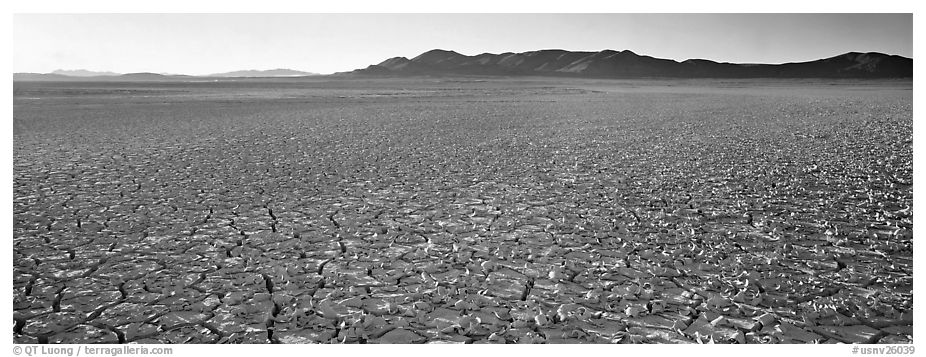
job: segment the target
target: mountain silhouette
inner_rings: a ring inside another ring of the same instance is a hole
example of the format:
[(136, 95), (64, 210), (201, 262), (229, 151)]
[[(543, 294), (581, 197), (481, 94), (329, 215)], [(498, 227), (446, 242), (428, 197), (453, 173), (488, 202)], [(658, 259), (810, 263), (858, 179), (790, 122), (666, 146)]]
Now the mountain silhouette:
[(14, 73), (13, 78), (14, 82), (19, 81), (50, 81), (73, 82), (155, 82), (178, 81), (185, 81), (197, 78), (193, 76), (144, 72), (132, 73), (112, 75), (78, 76), (50, 73)]
[(317, 75), (319, 74), (288, 69), (273, 69), (269, 70), (243, 70), (221, 73), (207, 75), (206, 77), (288, 77), (311, 76)]
[(894, 78), (913, 77), (913, 62), (910, 58), (873, 52), (866, 53), (852, 52), (829, 58), (806, 62), (775, 64), (748, 64), (722, 63), (704, 59), (691, 59), (680, 62), (637, 54), (628, 50), (621, 51), (605, 50), (598, 52), (577, 52), (562, 50), (544, 50), (519, 53), (484, 54), (468, 56), (453, 51), (434, 49), (413, 58), (395, 57), (365, 68), (338, 74), (342, 75), (405, 76), (423, 75), (436, 76), (448, 75), (515, 76), (521, 75), (586, 77), (595, 78), (632, 78), (655, 77), (686, 78)]
[(117, 76), (121, 74), (113, 72), (105, 71), (92, 71), (81, 69), (72, 70), (68, 70), (59, 69), (50, 73), (53, 74), (77, 77), (83, 77), (106, 76)]

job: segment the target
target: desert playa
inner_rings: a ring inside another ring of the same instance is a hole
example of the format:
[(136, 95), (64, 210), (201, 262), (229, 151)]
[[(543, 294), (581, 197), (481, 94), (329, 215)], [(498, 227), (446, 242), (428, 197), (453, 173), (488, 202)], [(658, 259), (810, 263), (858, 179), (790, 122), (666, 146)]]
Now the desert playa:
[(607, 79), (512, 77), (344, 77), (218, 81), (15, 82), (14, 86), (13, 229), (13, 340), (18, 343), (717, 343), (910, 343), (912, 338), (912, 139), (912, 81), (908, 79)]

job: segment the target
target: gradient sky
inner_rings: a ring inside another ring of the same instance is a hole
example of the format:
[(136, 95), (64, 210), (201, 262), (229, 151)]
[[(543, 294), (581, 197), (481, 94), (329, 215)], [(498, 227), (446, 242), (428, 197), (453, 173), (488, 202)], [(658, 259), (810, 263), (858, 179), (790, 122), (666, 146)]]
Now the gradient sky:
[(553, 48), (579, 51), (620, 50), (629, 49), (639, 54), (678, 60), (701, 58), (724, 62), (753, 63), (779, 63), (819, 59), (852, 51), (865, 52), (871, 51), (912, 57), (912, 14), (15, 14), (14, 19), (14, 72), (50, 72), (57, 69), (84, 69), (100, 71), (177, 73), (197, 75), (245, 69), (289, 68), (319, 73), (329, 73), (362, 68), (396, 56), (412, 57), (434, 48), (453, 50), (468, 55), (483, 53), (519, 52)]

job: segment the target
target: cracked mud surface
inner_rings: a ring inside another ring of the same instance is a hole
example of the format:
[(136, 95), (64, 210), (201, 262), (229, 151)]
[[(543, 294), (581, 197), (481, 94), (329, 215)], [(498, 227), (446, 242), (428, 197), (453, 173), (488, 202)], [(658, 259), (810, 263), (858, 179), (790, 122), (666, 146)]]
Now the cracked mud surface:
[(912, 335), (912, 94), (910, 82), (786, 82), (490, 81), (386, 80), (263, 84), (15, 84), (14, 109), (13, 339), (20, 343), (694, 343), (911, 343)]

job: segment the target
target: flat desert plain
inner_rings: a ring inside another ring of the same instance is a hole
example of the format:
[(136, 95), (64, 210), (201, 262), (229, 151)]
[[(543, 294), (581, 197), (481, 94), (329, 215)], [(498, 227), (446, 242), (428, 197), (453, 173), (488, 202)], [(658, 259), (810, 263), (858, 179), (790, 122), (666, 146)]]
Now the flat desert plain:
[(825, 343), (910, 343), (912, 338), (912, 81), (472, 79), (337, 79), (324, 78), (175, 83), (14, 83), (13, 340), (19, 343)]

